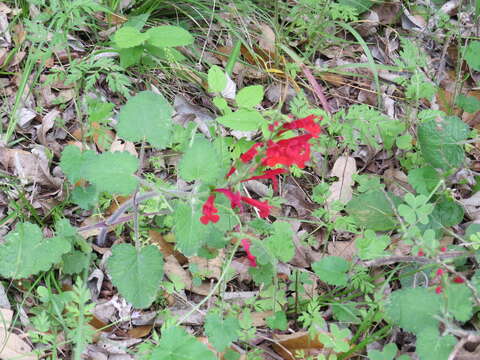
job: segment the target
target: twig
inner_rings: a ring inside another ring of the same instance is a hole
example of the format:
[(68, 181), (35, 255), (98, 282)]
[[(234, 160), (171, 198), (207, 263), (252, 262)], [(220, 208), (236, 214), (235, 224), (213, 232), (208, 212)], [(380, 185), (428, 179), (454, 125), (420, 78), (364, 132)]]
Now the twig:
[(330, 114), (332, 113), (332, 110), (325, 97), (323, 89), (316, 79), (313, 75), (309, 68), (302, 63), (300, 66), (308, 81), (312, 87), (314, 93), (322, 104), (322, 106), (327, 113)]
[[(91, 225), (87, 225), (79, 228), (78, 227), (77, 232), (84, 232), (89, 231), (94, 229), (103, 228), (120, 224), (133, 220), (133, 215), (127, 215), (107, 224), (106, 221), (101, 221)], [(170, 211), (166, 210), (161, 210), (163, 211), (151, 212), (142, 214), (142, 216), (149, 216), (166, 215), (170, 213)]]
[(460, 251), (452, 251), (444, 254), (440, 254), (435, 258), (429, 258), (417, 256), (388, 256), (368, 261), (359, 262), (360, 264), (366, 267), (374, 267), (393, 264), (403, 262), (411, 262), (424, 264), (437, 263), (442, 260), (445, 260), (463, 256), (474, 256), (468, 252)]

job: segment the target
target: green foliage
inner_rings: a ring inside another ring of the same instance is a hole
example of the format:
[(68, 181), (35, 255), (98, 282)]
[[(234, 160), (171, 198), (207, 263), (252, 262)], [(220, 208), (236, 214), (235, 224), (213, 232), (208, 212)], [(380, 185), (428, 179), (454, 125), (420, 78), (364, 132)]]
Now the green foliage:
[(438, 329), (429, 327), (424, 330), (417, 335), (416, 351), (419, 356), (421, 360), (447, 360), (455, 345), (457, 341), (453, 335), (440, 336)]
[(370, 191), (365, 193), (354, 196), (345, 209), (350, 216), (353, 217), (357, 225), (369, 229), (376, 231), (385, 231), (393, 229), (397, 227), (397, 221), (391, 202), (395, 205), (398, 205), (401, 201), (399, 198), (392, 194), (387, 193), (387, 195), (382, 191)]
[(465, 59), (468, 64), (472, 69), (476, 71), (480, 71), (480, 59), (478, 55), (480, 52), (480, 41), (470, 41), (468, 45), (465, 50)]
[(147, 36), (147, 41), (149, 44), (159, 48), (170, 47), (184, 46), (192, 44), (194, 40), (193, 36), (186, 30), (177, 26), (167, 25), (151, 28), (144, 34)]
[(382, 351), (376, 350), (374, 350), (368, 351), (368, 358), (371, 360), (394, 360), (395, 357), (398, 351), (396, 344), (392, 343), (385, 345)]
[(373, 259), (384, 256), (386, 255), (385, 248), (390, 245), (390, 237), (386, 235), (377, 236), (375, 232), (371, 229), (367, 229), (364, 233), (364, 236), (356, 238), (355, 245), (358, 250), (358, 256), (363, 260), (368, 260)]
[(131, 244), (120, 244), (112, 246), (112, 255), (108, 258), (107, 267), (113, 283), (118, 289), (121, 295), (136, 308), (148, 308), (154, 301), (158, 292), (160, 283), (163, 277), (163, 259), (161, 254), (156, 246), (150, 245), (137, 250)]
[(170, 145), (172, 133), (172, 123), (171, 119), (173, 110), (171, 106), (161, 94), (157, 94), (150, 91), (143, 91), (128, 100), (128, 101), (121, 109), (117, 127), (118, 135), (127, 140), (140, 142), (141, 141), (147, 141), (159, 149), (163, 149)]
[(474, 306), (472, 293), (470, 289), (464, 284), (457, 284), (453, 283), (448, 285), (445, 289), (445, 300), (447, 304), (447, 311), (457, 320), (461, 322), (466, 322), (472, 317), (473, 313), (473, 306)]
[(318, 336), (319, 339), (323, 344), (326, 348), (331, 348), (335, 352), (344, 352), (348, 351), (350, 347), (348, 339), (350, 332), (348, 329), (340, 329), (336, 324), (332, 323), (330, 326), (331, 333), (320, 333)]
[(2, 260), (0, 263), (0, 273), (4, 278), (18, 279), (25, 278), (37, 274), (42, 271), (47, 271), (55, 264), (61, 261), (62, 255), (70, 251), (71, 247), (69, 239), (62, 236), (58, 236), (50, 238), (44, 238), (40, 229), (37, 225), (30, 223), (19, 223), (14, 230), (9, 233), (5, 238), (5, 242), (0, 245), (0, 257)]
[(459, 205), (452, 199), (445, 197), (441, 197), (437, 202), (433, 211), (431, 215), (432, 220), (429, 226), (435, 229), (446, 227), (450, 227), (459, 224), (462, 220), (464, 216), (464, 212), (463, 208)]
[(286, 315), (284, 311), (278, 311), (273, 315), (271, 316), (266, 318), (267, 325), (272, 329), (277, 329), (283, 331), (287, 330), (288, 326), (288, 321), (286, 317)]
[(223, 70), (219, 67), (215, 65), (214, 65), (209, 69), (208, 74), (208, 84), (210, 91), (220, 93), (224, 90), (227, 84), (227, 79), (226, 75)]
[(118, 48), (123, 49), (135, 47), (142, 44), (147, 38), (144, 34), (140, 33), (140, 31), (133, 27), (128, 26), (124, 26), (115, 32), (115, 36), (114, 34), (113, 40)]
[(193, 181), (198, 180), (208, 184), (213, 183), (221, 177), (224, 173), (223, 169), (219, 166), (220, 162), (220, 157), (213, 144), (202, 136), (197, 136), (191, 145), (186, 151), (181, 160), (178, 167), (179, 174), (185, 181)]
[(252, 108), (260, 104), (264, 97), (264, 93), (263, 86), (259, 85), (252, 85), (241, 89), (237, 94), (235, 98), (236, 103), (239, 107), (248, 108)]
[(295, 253), (295, 249), (292, 238), (293, 236), (293, 232), (290, 224), (286, 222), (276, 221), (273, 225), (273, 235), (268, 237), (263, 241), (265, 245), (274, 256), (280, 261), (286, 262), (290, 261), (293, 257)]
[(437, 172), (433, 167), (428, 166), (411, 170), (408, 174), (408, 180), (417, 193), (425, 195), (429, 195), (435, 188), (439, 184), (440, 178)]
[(217, 121), (221, 124), (234, 130), (243, 131), (254, 131), (259, 129), (266, 122), (262, 115), (258, 112), (254, 110), (242, 109), (238, 109), (240, 110), (218, 117), (217, 116)]
[(228, 347), (235, 341), (239, 338), (240, 324), (238, 319), (232, 316), (222, 317), (220, 315), (213, 313), (209, 313), (205, 319), (205, 332), (208, 337), (209, 341), (219, 352), (223, 352)]
[(344, 259), (340, 257), (336, 256), (327, 256), (312, 264), (312, 268), (317, 275), (318, 275), (319, 279), (331, 285), (339, 286), (343, 286), (347, 285), (348, 278), (347, 273), (350, 267), (350, 263)]
[(455, 103), (466, 112), (474, 114), (480, 110), (480, 101), (477, 97), (473, 96), (466, 96), (462, 94), (461, 94), (457, 96), (456, 101)]
[(423, 288), (408, 288), (395, 291), (390, 296), (386, 309), (387, 314), (395, 324), (407, 330), (415, 333), (428, 328), (436, 328), (439, 322), (437, 318), (441, 313), (442, 304), (441, 303), (441, 298), (430, 290)]
[(212, 360), (216, 359), (215, 355), (208, 349), (206, 345), (200, 342), (194, 337), (186, 332), (182, 327), (172, 326), (162, 331), (162, 335), (160, 341), (153, 351), (150, 357), (151, 360), (157, 359), (168, 360), (198, 360), (196, 359)]
[(439, 168), (445, 170), (458, 167), (463, 163), (465, 156), (463, 146), (460, 144), (467, 139), (468, 133), (468, 126), (457, 117), (453, 116), (447, 116), (437, 120), (432, 120), (422, 123), (418, 128), (418, 139), (424, 159), (435, 168)]
[(416, 225), (417, 221), (422, 224), (427, 224), (429, 221), (429, 216), (434, 209), (434, 205), (428, 202), (429, 199), (424, 195), (415, 196), (411, 193), (407, 193), (404, 198), (405, 204), (400, 204), (398, 207), (398, 211), (399, 215), (403, 217), (407, 223)]
[(81, 251), (75, 250), (63, 256), (62, 261), (63, 259), (63, 272), (66, 274), (77, 274), (81, 272), (88, 267), (90, 258), (89, 255)]
[[(107, 152), (100, 154), (95, 154), (92, 150), (87, 150), (83, 152), (76, 146), (70, 145), (63, 150), (60, 165), (63, 171), (71, 182), (74, 183), (80, 179), (84, 179), (95, 185), (96, 190), (126, 195), (132, 193), (136, 188), (138, 181), (134, 174), (138, 167), (138, 159), (126, 152)], [(87, 197), (87, 205), (89, 200)], [(81, 202), (84, 199), (80, 198)]]

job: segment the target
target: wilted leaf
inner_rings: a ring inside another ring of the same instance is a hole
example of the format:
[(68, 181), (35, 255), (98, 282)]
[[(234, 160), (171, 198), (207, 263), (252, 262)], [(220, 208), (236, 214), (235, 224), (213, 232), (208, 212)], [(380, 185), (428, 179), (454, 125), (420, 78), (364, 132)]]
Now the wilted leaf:
[(354, 184), (354, 181), (352, 177), (356, 172), (356, 163), (354, 157), (344, 156), (340, 156), (336, 161), (331, 171), (330, 176), (339, 178), (338, 180), (332, 183), (330, 187), (330, 194), (326, 201), (327, 206), (331, 206), (334, 201), (338, 201), (344, 204), (351, 200), (353, 192), (352, 188)]

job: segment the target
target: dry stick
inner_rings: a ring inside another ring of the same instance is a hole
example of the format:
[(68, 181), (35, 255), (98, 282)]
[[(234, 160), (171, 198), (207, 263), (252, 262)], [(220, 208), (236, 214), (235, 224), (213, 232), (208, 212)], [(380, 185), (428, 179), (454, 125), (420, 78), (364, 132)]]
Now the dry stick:
[(330, 114), (332, 113), (332, 110), (325, 97), (323, 89), (311, 72), (309, 68), (302, 63), (300, 66), (308, 81), (312, 87), (314, 93), (318, 98), (322, 105), (322, 106), (327, 113)]
[(463, 251), (453, 251), (443, 254), (439, 254), (437, 257), (432, 259), (424, 257), (416, 256), (388, 256), (368, 261), (358, 262), (362, 265), (368, 267), (374, 267), (393, 264), (403, 262), (412, 262), (424, 264), (437, 263), (440, 261), (454, 258), (464, 256), (473, 256), (471, 253)]
[[(116, 221), (110, 222), (107, 226), (106, 221), (101, 221), (91, 225), (87, 225), (79, 228), (78, 227), (77, 232), (84, 232), (89, 231), (94, 229), (103, 228), (120, 224), (133, 220), (134, 215), (128, 215), (120, 218), (119, 217)], [(144, 213), (143, 216), (149, 216), (166, 215), (172, 213), (168, 210), (164, 210), (162, 211)]]

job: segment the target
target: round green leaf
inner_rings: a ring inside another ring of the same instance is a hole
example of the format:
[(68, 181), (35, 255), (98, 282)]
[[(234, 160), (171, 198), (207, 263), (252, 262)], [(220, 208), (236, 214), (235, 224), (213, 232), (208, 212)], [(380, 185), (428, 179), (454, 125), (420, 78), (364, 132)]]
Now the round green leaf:
[(214, 65), (209, 69), (208, 74), (208, 83), (209, 89), (213, 92), (218, 92), (218, 93), (222, 92), (225, 88), (227, 84), (227, 79), (226, 75), (223, 70), (219, 67), (215, 65)]
[(126, 140), (133, 141), (143, 141), (144, 139), (159, 149), (164, 149), (169, 145), (172, 134), (172, 123), (171, 119), (173, 110), (171, 106), (161, 94), (157, 94), (150, 91), (143, 91), (128, 100), (128, 101), (122, 108), (120, 112), (117, 128), (118, 135)]
[(235, 100), (238, 106), (246, 108), (252, 108), (260, 104), (261, 101), (263, 100), (264, 94), (263, 86), (259, 85), (255, 85), (251, 86), (248, 86), (240, 90), (237, 94)]
[(136, 248), (129, 244), (120, 244), (112, 246), (112, 255), (108, 258), (107, 266), (113, 285), (117, 287), (121, 295), (136, 308), (147, 308), (152, 304), (156, 297), (163, 275), (163, 259), (161, 254), (157, 247), (152, 245), (144, 247), (138, 251)]
[(221, 124), (234, 130), (243, 131), (254, 131), (259, 129), (265, 121), (265, 120), (261, 114), (254, 110), (240, 109), (237, 111), (217, 118), (217, 121)]
[(113, 40), (118, 48), (123, 49), (135, 47), (142, 44), (145, 39), (145, 35), (135, 28), (130, 26), (124, 26), (117, 31), (114, 35)]
[(180, 27), (176, 26), (169, 25), (161, 26), (149, 29), (146, 33), (147, 37), (148, 37), (147, 42), (152, 45), (158, 47), (169, 47), (184, 46), (192, 44), (194, 40), (193, 36), (186, 30)]
[(476, 71), (480, 71), (480, 41), (471, 41), (466, 49), (465, 54), (465, 59), (470, 67)]

